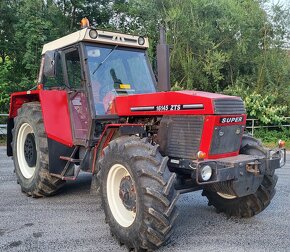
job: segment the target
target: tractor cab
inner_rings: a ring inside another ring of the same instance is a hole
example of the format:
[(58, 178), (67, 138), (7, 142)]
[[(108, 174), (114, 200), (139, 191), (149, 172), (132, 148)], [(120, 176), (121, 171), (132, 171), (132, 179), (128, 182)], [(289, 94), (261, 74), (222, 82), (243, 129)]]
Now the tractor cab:
[(93, 28), (86, 27), (81, 30), (56, 40), (44, 45), (42, 53), (42, 59), (39, 78), (38, 82), (42, 84), (44, 90), (63, 90), (67, 92), (69, 100), (69, 108), (71, 115), (71, 122), (74, 129), (73, 134), (75, 142), (83, 142), (89, 138), (91, 125), (95, 126), (94, 120), (110, 118), (113, 116), (112, 105), (113, 100), (118, 96), (126, 96), (134, 94), (156, 93), (156, 85), (155, 78), (147, 57), (148, 38), (140, 36), (136, 36), (97, 30)]
[[(148, 47), (148, 40), (147, 38), (96, 30), (92, 28), (84, 28), (84, 29), (44, 45), (42, 53), (43, 57), (39, 79), (39, 83), (44, 84), (44, 89), (65, 88), (74, 91), (87, 89), (92, 95), (90, 102), (94, 104), (96, 115), (110, 114), (107, 103), (108, 99), (108, 94), (111, 98), (120, 95), (152, 93), (156, 92), (155, 85), (155, 79), (148, 61), (146, 51)], [(105, 104), (102, 109), (100, 103)]]

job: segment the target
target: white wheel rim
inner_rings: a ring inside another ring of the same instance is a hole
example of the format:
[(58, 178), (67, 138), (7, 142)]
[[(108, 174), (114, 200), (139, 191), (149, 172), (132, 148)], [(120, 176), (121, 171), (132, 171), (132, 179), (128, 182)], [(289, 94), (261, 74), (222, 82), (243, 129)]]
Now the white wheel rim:
[(136, 212), (128, 210), (124, 205), (119, 195), (120, 186), (121, 182), (124, 177), (128, 176), (132, 179), (131, 175), (128, 171), (123, 165), (119, 164), (114, 164), (110, 169), (107, 179), (107, 196), (110, 209), (115, 219), (121, 226), (125, 227), (129, 227), (134, 221), (136, 217)]
[(233, 199), (237, 198), (237, 196), (223, 193), (219, 192), (216, 193), (223, 198), (228, 199)]
[(27, 162), (25, 158), (24, 151), (24, 146), (27, 135), (31, 133), (34, 134), (32, 127), (27, 123), (23, 123), (25, 124), (22, 124), (18, 132), (17, 139), (17, 158), (20, 170), (22, 174), (26, 179), (30, 179), (34, 175), (36, 166), (30, 167)]

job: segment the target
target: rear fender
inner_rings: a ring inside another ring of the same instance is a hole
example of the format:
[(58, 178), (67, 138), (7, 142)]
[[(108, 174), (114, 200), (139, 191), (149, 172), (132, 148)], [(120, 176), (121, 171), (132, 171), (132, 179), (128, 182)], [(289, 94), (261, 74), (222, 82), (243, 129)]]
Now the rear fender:
[(24, 103), (35, 101), (39, 101), (41, 105), (45, 130), (47, 137), (68, 147), (68, 148), (72, 148), (74, 145), (72, 137), (72, 129), (71, 125), (67, 94), (66, 90), (33, 90), (35, 91), (20, 92), (12, 94), (10, 100), (10, 107), (8, 123), (7, 142), (7, 154), (11, 156), (12, 154), (11, 144), (12, 138), (12, 130), (14, 126), (13, 120), (17, 116), (18, 110)]
[(12, 145), (11, 147), (12, 139), (12, 130), (14, 127), (14, 118), (17, 116), (18, 110), (23, 104), (28, 102), (39, 101), (39, 91), (37, 90), (35, 91), (30, 91), (13, 93), (10, 98), (10, 104), (9, 115), (7, 123), (7, 143), (6, 141), (7, 147), (7, 156), (13, 156)]
[(10, 98), (10, 105), (9, 114), (9, 118), (13, 118), (17, 116), (18, 110), (23, 104), (24, 103), (36, 101), (39, 101), (39, 90), (34, 90), (36, 91), (30, 91), (13, 93)]

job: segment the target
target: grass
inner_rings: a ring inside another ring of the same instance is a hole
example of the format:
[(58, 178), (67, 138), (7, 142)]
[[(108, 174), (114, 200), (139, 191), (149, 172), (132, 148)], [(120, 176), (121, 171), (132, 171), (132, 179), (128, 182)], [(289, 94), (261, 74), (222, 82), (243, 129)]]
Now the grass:
[(6, 145), (6, 136), (4, 136), (0, 135), (0, 146), (2, 146)]
[(265, 146), (269, 148), (273, 148), (278, 146), (278, 142), (280, 139), (285, 141), (286, 143), (286, 149), (289, 150), (290, 150), (290, 128), (286, 129), (286, 128), (278, 130), (259, 129), (254, 131), (254, 137), (260, 139)]
[[(276, 143), (272, 142), (263, 142), (263, 145), (268, 148), (273, 148), (277, 147), (277, 143), (275, 142)], [(288, 142), (286, 142), (286, 146), (285, 146), (287, 151), (290, 151), (290, 143)]]

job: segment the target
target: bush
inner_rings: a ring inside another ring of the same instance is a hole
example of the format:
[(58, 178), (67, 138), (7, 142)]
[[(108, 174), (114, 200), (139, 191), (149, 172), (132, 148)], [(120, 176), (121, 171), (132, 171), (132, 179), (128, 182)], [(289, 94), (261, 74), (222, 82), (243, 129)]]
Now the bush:
[(247, 87), (242, 83), (241, 85), (237, 85), (231, 86), (224, 91), (224, 93), (232, 95), (240, 96), (244, 100), (248, 116), (250, 118), (258, 119), (262, 124), (271, 124), (280, 123), (286, 120), (283, 117), (287, 116), (288, 110), (288, 106), (279, 104), (279, 99), (277, 94), (269, 92), (261, 94), (249, 87)]
[(279, 140), (281, 139), (285, 141), (286, 141), (286, 148), (289, 149), (290, 149), (290, 128), (286, 128), (284, 127), (280, 129), (256, 129), (254, 132), (254, 137), (262, 140), (263, 143), (267, 146), (272, 147), (277, 146)]
[(0, 146), (5, 146), (6, 144), (6, 136), (2, 135), (0, 135)]

